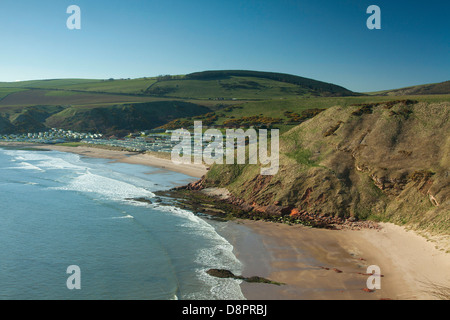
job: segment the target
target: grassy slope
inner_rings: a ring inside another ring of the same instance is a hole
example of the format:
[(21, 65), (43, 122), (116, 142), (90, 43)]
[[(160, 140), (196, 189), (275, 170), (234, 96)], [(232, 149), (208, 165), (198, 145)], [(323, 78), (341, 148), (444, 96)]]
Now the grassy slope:
[(58, 86), (55, 88), (66, 90), (73, 90), (93, 92), (117, 93), (136, 94), (142, 94), (148, 87), (156, 82), (156, 79), (152, 78), (139, 78), (141, 79), (119, 80), (104, 80), (93, 82), (82, 83), (66, 85), (62, 86)]
[(413, 95), (418, 95), (441, 94), (445, 94), (450, 92), (450, 81), (445, 81), (445, 82), (420, 85), (408, 87), (397, 89), (386, 90), (374, 92), (369, 92), (368, 95), (383, 95), (390, 96)]
[(139, 96), (134, 96), (115, 94), (109, 94), (85, 92), (59, 91), (36, 89), (34, 90), (27, 90), (12, 93), (0, 101), (0, 111), (4, 107), (10, 107), (14, 106), (19, 107), (42, 105), (57, 105), (86, 106), (102, 104), (111, 104), (141, 102), (160, 100), (169, 100), (159, 98)]
[[(229, 79), (235, 77), (248, 77), (260, 79), (266, 79), (275, 81), (286, 84), (293, 84), (299, 87), (302, 95), (306, 92), (308, 92), (315, 96), (340, 96), (357, 95), (355, 93), (336, 85), (298, 76), (287, 74), (268, 72), (241, 70), (218, 70), (214, 71), (209, 71), (193, 73), (185, 76), (187, 79), (194, 80), (200, 80), (204, 81), (211, 80), (218, 80), (220, 81)], [(243, 83), (247, 86), (248, 84)]]
[(69, 85), (86, 84), (99, 82), (101, 80), (87, 79), (50, 79), (48, 80), (31, 80), (27, 81), (7, 82), (0, 82), (0, 88), (32, 88), (58, 88)]
[(245, 100), (256, 100), (271, 99), (279, 97), (310, 96), (340, 96), (357, 95), (346, 89), (336, 85), (301, 77), (286, 74), (238, 70), (223, 70), (221, 71), (208, 71), (189, 74), (182, 78), (170, 79), (156, 83), (147, 90), (147, 93), (154, 94), (159, 94), (174, 97), (191, 97), (199, 99), (214, 99), (219, 98)]
[(0, 101), (11, 94), (23, 91), (25, 90), (21, 88), (4, 88), (0, 87)]
[(169, 121), (179, 117), (194, 116), (206, 113), (210, 110), (205, 107), (186, 102), (178, 101), (155, 101), (153, 102), (115, 105), (104, 107), (70, 107), (52, 115), (45, 119), (45, 123), (48, 127), (67, 128), (77, 131), (85, 132), (90, 131), (111, 134), (121, 130), (125, 134), (135, 131), (144, 130), (157, 127)]
[(245, 100), (254, 100), (269, 99), (275, 97), (279, 97), (292, 96), (300, 94), (309, 94), (308, 90), (303, 90), (294, 84), (282, 83), (268, 79), (261, 79), (249, 77), (231, 77), (230, 79), (216, 80), (176, 80), (159, 82), (152, 86), (148, 92), (156, 94), (161, 93), (168, 97), (194, 98), (199, 99), (215, 99), (219, 98)]
[(447, 102), (437, 103), (420, 102), (412, 105), (398, 104), (394, 106), (381, 105), (372, 107), (370, 113), (359, 112), (362, 106), (335, 106), (283, 134), (281, 138), (280, 171), (272, 177), (260, 177), (260, 167), (253, 165), (215, 165), (206, 176), (208, 185), (228, 187), (233, 194), (247, 201), (262, 206), (278, 203), (310, 214), (368, 219), (406, 224), (418, 229), (431, 231), (435, 233), (448, 234), (450, 229), (450, 178), (447, 171), (450, 166), (450, 103), (447, 98)]

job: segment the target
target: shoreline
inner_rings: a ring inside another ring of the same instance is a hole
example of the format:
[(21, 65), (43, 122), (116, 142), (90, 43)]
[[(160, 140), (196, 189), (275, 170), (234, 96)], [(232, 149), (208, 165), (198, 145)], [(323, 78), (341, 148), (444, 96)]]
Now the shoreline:
[[(390, 223), (381, 223), (382, 230), (365, 229), (361, 230), (334, 230), (310, 228), (299, 225), (292, 226), (264, 221), (240, 220), (229, 227), (238, 229), (237, 235), (230, 238), (236, 256), (243, 265), (243, 276), (261, 276), (277, 282), (286, 283), (282, 286), (241, 283), (242, 293), (249, 300), (411, 300), (420, 300), (449, 299), (450, 279), (450, 254), (437, 250), (432, 243), (416, 233)], [(372, 264), (380, 267), (381, 275), (381, 289), (370, 292), (364, 291), (368, 277), (366, 268)]]
[(207, 168), (205, 165), (193, 164), (175, 164), (170, 159), (160, 158), (152, 155), (129, 151), (121, 151), (85, 146), (72, 147), (64, 146), (15, 142), (0, 142), (0, 146), (29, 148), (49, 150), (72, 153), (87, 157), (108, 159), (123, 163), (143, 165), (149, 166), (180, 173), (196, 178), (200, 178), (207, 173)]
[[(286, 284), (280, 286), (269, 284), (250, 283), (242, 282), (241, 287), (243, 295), (249, 300), (367, 300), (391, 299), (396, 300), (424, 300), (442, 298), (439, 294), (444, 287), (444, 298), (449, 299), (450, 285), (450, 254), (437, 249), (434, 244), (413, 231), (408, 231), (403, 227), (383, 223), (381, 230), (370, 229), (354, 230), (331, 230), (310, 228), (299, 225), (290, 226), (278, 223), (237, 219), (227, 222), (223, 237), (232, 244), (234, 253), (243, 266), (242, 277), (258, 276)], [(119, 151), (90, 147), (73, 147), (35, 144), (29, 143), (8, 143), (0, 142), (0, 146), (42, 149), (73, 153), (88, 157), (101, 158), (127, 163), (145, 165), (182, 173), (192, 177), (201, 178), (207, 171), (206, 167), (193, 164), (176, 165), (169, 160), (135, 152)], [(381, 289), (374, 292), (364, 292), (368, 275), (364, 275), (369, 265), (378, 265), (381, 270)], [(215, 196), (222, 196), (223, 190), (216, 190)]]

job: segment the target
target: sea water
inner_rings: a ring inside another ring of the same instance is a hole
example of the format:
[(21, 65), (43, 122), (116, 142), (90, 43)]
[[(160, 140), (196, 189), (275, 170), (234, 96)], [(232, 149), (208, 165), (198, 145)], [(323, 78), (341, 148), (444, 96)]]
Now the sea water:
[[(152, 204), (131, 200), (138, 198), (153, 199), (155, 190), (164, 190), (196, 180), (182, 174), (144, 166), (114, 162), (104, 159), (87, 158), (74, 154), (54, 151), (9, 149), (0, 147), (0, 299), (147, 299), (151, 300), (186, 299), (244, 299), (238, 280), (213, 278), (205, 272), (211, 268), (225, 268), (239, 275), (242, 267), (233, 254), (233, 247), (205, 220), (188, 211), (152, 201)], [(80, 289), (69, 289), (67, 268), (73, 265), (80, 267)]]

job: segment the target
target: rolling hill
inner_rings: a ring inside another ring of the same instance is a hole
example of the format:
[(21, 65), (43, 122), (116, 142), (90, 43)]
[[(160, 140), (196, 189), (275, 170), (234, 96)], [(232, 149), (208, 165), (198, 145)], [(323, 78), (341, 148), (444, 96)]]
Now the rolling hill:
[(339, 86), (315, 80), (287, 74), (265, 72), (238, 70), (224, 70), (220, 71), (209, 71), (193, 73), (187, 75), (182, 78), (168, 76), (162, 81), (158, 81), (146, 90), (146, 93), (175, 97), (205, 99), (220, 99), (255, 100), (269, 99), (280, 97), (305, 96), (315, 97), (324, 96), (352, 96), (358, 94)]
[(450, 94), (450, 81), (445, 81), (445, 82), (429, 84), (413, 86), (397, 89), (387, 90), (370, 93), (368, 94), (375, 95), (392, 96), (415, 95), (433, 95)]
[(248, 102), (266, 101), (276, 99), (354, 96), (360, 95), (339, 86), (311, 79), (278, 73), (233, 70), (235, 71), (210, 71), (174, 76), (169, 75), (136, 79), (110, 79), (106, 80), (86, 79), (61, 79), (37, 80), (7, 83), (0, 83), (0, 133), (32, 132), (54, 126), (66, 129), (108, 133), (156, 128), (178, 118), (188, 118), (210, 113), (231, 106)]

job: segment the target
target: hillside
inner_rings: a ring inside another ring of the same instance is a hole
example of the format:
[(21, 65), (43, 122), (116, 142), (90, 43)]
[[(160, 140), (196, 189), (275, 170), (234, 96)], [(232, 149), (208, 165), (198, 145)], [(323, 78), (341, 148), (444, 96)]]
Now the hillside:
[[(324, 96), (354, 96), (359, 94), (355, 93), (340, 86), (311, 79), (287, 74), (266, 72), (239, 70), (221, 70), (219, 71), (211, 71), (199, 72), (186, 75), (184, 79), (185, 83), (210, 83), (212, 89), (226, 97), (233, 96), (238, 99), (245, 98), (249, 98), (260, 99), (264, 97), (268, 97), (272, 98), (280, 96), (284, 97), (293, 96), (309, 96), (313, 97)], [(179, 88), (174, 94), (181, 91)]]
[[(108, 80), (70, 79), (39, 80), (8, 83), (0, 83), (0, 90), (12, 89), (17, 90), (56, 90), (65, 92), (122, 94), (127, 95), (180, 98), (185, 99), (235, 99), (242, 100), (254, 99), (258, 100), (280, 96), (286, 97), (293, 96), (348, 96), (357, 94), (337, 85), (287, 74), (239, 70), (210, 71), (200, 72), (185, 75), (168, 75), (148, 78)], [(1, 104), (14, 104), (13, 100)]]
[(115, 105), (106, 107), (86, 108), (67, 108), (60, 112), (51, 116), (44, 121), (48, 127), (67, 128), (80, 132), (96, 132), (110, 134), (118, 133), (123, 130), (123, 134), (150, 129), (160, 126), (176, 118), (201, 115), (209, 111), (206, 107), (186, 102), (178, 101), (157, 101), (153, 102), (133, 104)]
[(380, 95), (387, 96), (392, 96), (415, 95), (427, 95), (446, 94), (450, 94), (450, 81), (445, 81), (445, 82), (429, 84), (407, 87), (398, 89), (386, 90), (377, 92), (369, 93), (370, 94)]
[(195, 116), (203, 114), (211, 110), (203, 106), (181, 101), (155, 101), (145, 103), (123, 104), (93, 107), (34, 106), (21, 108), (7, 109), (3, 113), (0, 113), (0, 133), (17, 133), (38, 132), (46, 130), (53, 127), (82, 132), (87, 132), (126, 135), (131, 132), (150, 129), (160, 126), (176, 118)]
[(293, 218), (306, 221), (317, 220), (326, 222), (367, 219), (378, 221), (388, 221), (439, 234), (448, 234), (450, 227), (450, 178), (448, 169), (450, 165), (450, 102), (432, 103), (405, 100), (392, 102), (368, 103), (344, 107), (336, 106), (328, 109), (283, 134), (280, 138), (280, 169), (275, 176), (261, 176), (259, 165), (214, 165), (202, 183), (204, 187), (226, 187), (234, 196), (234, 201), (255, 216), (276, 216), (289, 215)]
[(339, 86), (314, 80), (286, 74), (249, 71), (209, 71), (183, 75), (172, 76), (168, 75), (155, 77), (134, 79), (110, 79), (106, 80), (86, 79), (59, 79), (37, 80), (7, 83), (0, 83), (0, 134), (42, 131), (51, 126), (66, 129), (95, 132), (110, 133), (149, 129), (161, 126), (172, 120), (180, 118), (184, 119), (209, 113), (246, 102), (252, 102), (279, 99), (352, 96), (359, 95)]

